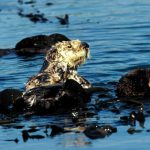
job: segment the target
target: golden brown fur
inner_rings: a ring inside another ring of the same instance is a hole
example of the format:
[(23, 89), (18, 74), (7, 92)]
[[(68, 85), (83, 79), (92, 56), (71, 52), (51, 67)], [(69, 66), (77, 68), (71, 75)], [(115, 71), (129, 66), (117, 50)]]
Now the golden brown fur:
[(59, 84), (63, 83), (68, 79), (72, 79), (76, 81), (81, 84), (83, 88), (87, 88), (91, 87), (90, 83), (79, 75), (78, 76), (77, 70), (78, 66), (84, 63), (89, 56), (89, 53), (88, 44), (82, 42), (78, 40), (73, 40), (71, 41), (65, 41), (56, 43), (47, 53), (42, 67), (40, 71), (37, 75), (32, 77), (27, 83), (26, 86), (26, 90), (41, 86), (45, 86)]

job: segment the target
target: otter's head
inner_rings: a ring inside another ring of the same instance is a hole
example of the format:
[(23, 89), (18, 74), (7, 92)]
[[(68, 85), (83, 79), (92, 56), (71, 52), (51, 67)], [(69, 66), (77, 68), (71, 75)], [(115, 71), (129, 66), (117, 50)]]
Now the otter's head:
[(46, 56), (46, 60), (49, 62), (54, 62), (52, 61), (68, 63), (66, 64), (71, 68), (78, 68), (76, 67), (82, 64), (86, 61), (87, 57), (88, 59), (90, 54), (89, 49), (89, 45), (87, 43), (79, 41), (80, 40), (73, 40), (71, 41), (65, 41), (56, 43), (52, 48), (53, 49), (49, 51)]

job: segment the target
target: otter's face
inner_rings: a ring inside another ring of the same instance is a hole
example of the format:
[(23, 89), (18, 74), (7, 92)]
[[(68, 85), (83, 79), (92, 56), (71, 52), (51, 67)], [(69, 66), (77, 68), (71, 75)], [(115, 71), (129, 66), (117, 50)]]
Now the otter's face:
[(66, 41), (60, 42), (56, 44), (55, 43), (54, 49), (55, 49), (57, 54), (56, 55), (60, 56), (55, 59), (60, 59), (57, 61), (62, 61), (68, 64), (68, 66), (72, 68), (76, 68), (78, 66), (82, 64), (86, 61), (87, 57), (88, 59), (90, 54), (89, 49), (89, 45), (87, 43), (79, 41), (80, 40), (74, 40), (70, 41)]

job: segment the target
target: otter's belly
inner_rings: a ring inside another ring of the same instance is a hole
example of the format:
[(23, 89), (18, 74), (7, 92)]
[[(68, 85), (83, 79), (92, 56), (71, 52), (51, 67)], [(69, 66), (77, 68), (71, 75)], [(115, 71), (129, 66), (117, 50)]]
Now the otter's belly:
[[(70, 109), (70, 110), (74, 107), (82, 107), (85, 103), (89, 101), (90, 97), (90, 96), (82, 87), (79, 83), (75, 81), (70, 79), (65, 82), (64, 85), (47, 86), (34, 88), (24, 93), (24, 94), (22, 97), (22, 99), (17, 101), (15, 106), (17, 107), (19, 106), (19, 108), (22, 100), (24, 105), (23, 108), (41, 113), (50, 113), (50, 112), (54, 113), (58, 111), (60, 114), (60, 111), (65, 111)], [(17, 105), (18, 102), (19, 105)]]

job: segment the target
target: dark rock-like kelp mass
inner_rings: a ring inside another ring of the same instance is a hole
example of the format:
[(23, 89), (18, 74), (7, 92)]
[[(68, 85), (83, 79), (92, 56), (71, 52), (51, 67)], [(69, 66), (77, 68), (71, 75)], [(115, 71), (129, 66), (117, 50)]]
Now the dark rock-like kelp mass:
[(46, 53), (48, 49), (50, 49), (52, 46), (53, 45), (57, 43), (58, 42), (65, 41), (69, 41), (70, 39), (65, 36), (61, 34), (55, 33), (56, 34), (52, 34), (48, 36), (46, 35), (39, 35), (31, 37), (28, 37), (23, 39), (16, 44), (15, 49), (16, 54), (21, 55), (32, 55), (40, 53)]
[(0, 49), (0, 57), (3, 56), (13, 53), (15, 53), (19, 56), (33, 56), (37, 54), (43, 54), (47, 52), (52, 46), (53, 45), (57, 43), (58, 42), (66, 41), (70, 41), (70, 39), (64, 35), (56, 33), (49, 35), (38, 35), (30, 37), (25, 38), (19, 41), (15, 46), (15, 48)]
[(131, 71), (127, 74), (122, 77), (119, 81), (119, 82), (117, 86), (117, 91), (116, 89), (117, 96), (122, 97), (128, 97), (145, 96), (149, 96), (150, 94), (150, 69), (148, 68), (138, 68), (140, 69), (136, 69)]
[(86, 92), (87, 91), (83, 89), (80, 84), (73, 80), (67, 80), (63, 86), (53, 86), (55, 85), (50, 86), (46, 86), (34, 88), (24, 93), (22, 97), (18, 98), (14, 104), (14, 109), (20, 111), (35, 111), (36, 113), (43, 114), (51, 113), (58, 114), (69, 111), (76, 107), (83, 107), (90, 99), (90, 94)]

